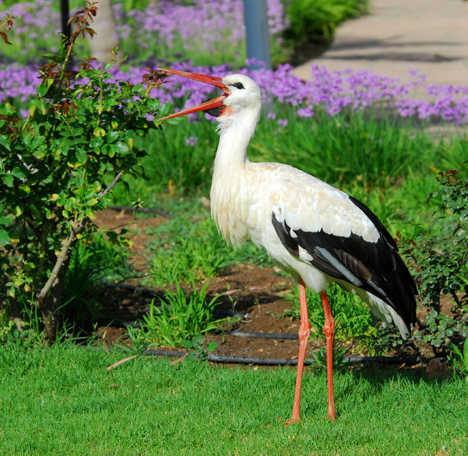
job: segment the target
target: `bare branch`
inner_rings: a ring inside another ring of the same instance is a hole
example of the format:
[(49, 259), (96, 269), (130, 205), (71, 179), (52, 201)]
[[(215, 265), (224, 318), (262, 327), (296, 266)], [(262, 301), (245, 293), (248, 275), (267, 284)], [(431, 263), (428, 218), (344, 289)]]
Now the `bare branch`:
[(49, 291), (54, 284), (59, 274), (62, 267), (66, 261), (68, 257), (71, 248), (75, 240), (77, 235), (81, 233), (85, 227), (88, 220), (86, 216), (77, 224), (76, 228), (72, 228), (72, 230), (68, 237), (64, 242), (56, 263), (46, 283), (37, 296), (40, 303), (42, 302)]
[[(57, 279), (62, 268), (69, 256), (71, 248), (77, 237), (85, 228), (89, 220), (88, 217), (83, 217), (72, 229), (67, 239), (63, 243), (60, 253), (53, 269), (46, 283), (37, 296), (39, 302), (41, 304)], [(113, 189), (122, 176), (123, 172), (119, 172), (115, 177), (110, 185), (98, 195), (101, 200)]]
[(113, 189), (122, 176), (124, 174), (121, 172), (119, 172), (114, 179), (110, 185), (104, 190), (99, 194), (99, 198), (102, 199)]

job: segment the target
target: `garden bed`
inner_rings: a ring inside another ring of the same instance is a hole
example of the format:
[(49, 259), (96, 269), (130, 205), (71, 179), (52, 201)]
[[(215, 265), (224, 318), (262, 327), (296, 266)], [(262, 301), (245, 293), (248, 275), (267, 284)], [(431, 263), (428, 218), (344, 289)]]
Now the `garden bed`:
[[(208, 288), (209, 298), (222, 294), (221, 303), (217, 308), (217, 317), (235, 315), (219, 332), (204, 335), (204, 344), (211, 342), (218, 343), (217, 348), (211, 353), (215, 355), (254, 358), (295, 360), (297, 356), (298, 346), (297, 333), (301, 321), (294, 315), (290, 315), (292, 302), (284, 297), (284, 292), (288, 290), (294, 291), (295, 287), (293, 280), (278, 273), (280, 269), (268, 267), (263, 268), (247, 263), (228, 267), (218, 276), (211, 279)], [(118, 345), (130, 345), (126, 329), (127, 325), (133, 325), (148, 312), (150, 303), (155, 297), (164, 295), (164, 289), (150, 289), (134, 280), (129, 280), (124, 285), (104, 287), (100, 320), (94, 334), (98, 336), (99, 342), (107, 347)], [(157, 226), (166, 221), (165, 217), (134, 218), (130, 212), (109, 210), (98, 214), (96, 222), (100, 228), (113, 228), (124, 225), (129, 230), (133, 244), (131, 250), (131, 261), (136, 271), (141, 274), (147, 271), (149, 258), (145, 252), (150, 236), (144, 233), (146, 228)], [(428, 360), (437, 356), (430, 345), (421, 343), (408, 346), (386, 347), (383, 354), (387, 356), (402, 356), (412, 360), (419, 356)], [(346, 356), (363, 356), (376, 355), (367, 350), (366, 345), (357, 340), (338, 340), (336, 345), (339, 349), (346, 348)], [(324, 341), (318, 334), (315, 339), (312, 331), (308, 347), (307, 357), (312, 359), (313, 353), (324, 347)], [(442, 307), (444, 314), (451, 315), (452, 304), (450, 299), (443, 299)], [(280, 337), (261, 337), (261, 334), (276, 334)], [(424, 320), (424, 313), (418, 310), (418, 319)], [(248, 332), (253, 333), (251, 337), (239, 337)], [(441, 372), (444, 376), (448, 369), (442, 368)], [(158, 349), (173, 350), (167, 347), (158, 347)]]

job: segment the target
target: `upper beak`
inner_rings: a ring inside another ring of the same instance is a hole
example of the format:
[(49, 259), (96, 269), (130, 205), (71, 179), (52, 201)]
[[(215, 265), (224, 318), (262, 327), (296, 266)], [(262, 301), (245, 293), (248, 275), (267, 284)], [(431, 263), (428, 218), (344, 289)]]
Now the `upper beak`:
[(221, 107), (223, 106), (223, 102), (231, 93), (230, 89), (222, 82), (222, 78), (200, 74), (168, 69), (162, 68), (158, 68), (157, 70), (191, 79), (210, 84), (219, 88), (223, 91), (223, 95), (210, 101), (208, 101), (196, 106), (162, 118), (157, 120), (161, 121), (190, 114), (201, 111), (205, 111)]

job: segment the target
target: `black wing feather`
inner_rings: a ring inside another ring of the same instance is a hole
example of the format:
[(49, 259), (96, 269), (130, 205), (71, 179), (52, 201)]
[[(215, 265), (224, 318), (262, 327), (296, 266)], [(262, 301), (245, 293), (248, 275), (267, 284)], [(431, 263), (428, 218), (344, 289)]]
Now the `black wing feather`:
[(294, 236), (291, 235), (291, 229), (286, 222), (280, 222), (272, 214), (272, 222), (278, 236), (285, 247), (294, 255), (299, 257), (299, 247), (307, 251), (313, 258), (311, 263), (320, 270), (334, 278), (346, 281), (365, 290), (378, 297), (395, 309), (406, 324), (414, 323), (416, 306), (415, 299), (417, 292), (414, 281), (399, 254), (395, 241), (374, 213), (362, 203), (350, 196), (351, 201), (368, 217), (381, 234), (377, 242), (368, 242), (354, 233), (347, 237), (330, 234), (323, 231), (311, 232), (300, 230), (294, 230)]

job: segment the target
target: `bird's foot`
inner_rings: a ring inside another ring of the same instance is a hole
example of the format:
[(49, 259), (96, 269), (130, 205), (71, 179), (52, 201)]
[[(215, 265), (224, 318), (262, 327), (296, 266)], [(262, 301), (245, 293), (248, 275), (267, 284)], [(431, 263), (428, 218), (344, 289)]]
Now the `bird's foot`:
[(295, 424), (300, 422), (301, 420), (300, 416), (294, 417), (294, 415), (291, 419), (286, 421), (282, 420), (285, 425), (288, 426), (292, 424)]

